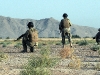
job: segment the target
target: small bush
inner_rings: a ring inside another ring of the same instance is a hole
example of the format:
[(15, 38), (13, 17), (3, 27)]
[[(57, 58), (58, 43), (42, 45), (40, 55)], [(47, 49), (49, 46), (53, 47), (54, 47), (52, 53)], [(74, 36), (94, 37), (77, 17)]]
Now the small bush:
[(36, 68), (29, 66), (27, 66), (26, 70), (20, 72), (22, 73), (19, 75), (50, 75), (50, 71), (49, 73), (48, 69), (44, 68), (38, 68), (40, 67)]
[(2, 47), (6, 47), (8, 45), (12, 43), (8, 41), (3, 41), (5, 42), (1, 42), (0, 44), (2, 44)]
[(93, 45), (93, 47), (91, 47), (91, 50), (96, 51), (100, 49), (100, 47), (97, 45)]
[(66, 58), (70, 56), (71, 58), (71, 56), (74, 51), (73, 49), (69, 47), (67, 47), (63, 48), (60, 52), (60, 56), (63, 58)]
[(20, 43), (16, 43), (18, 44), (14, 45), (14, 47), (19, 48), (20, 48), (22, 44)]
[(76, 44), (79, 44), (81, 42), (77, 41)]
[(88, 45), (88, 42), (85, 40), (80, 41), (79, 44), (78, 42), (79, 46), (85, 45)]
[(10, 39), (10, 37), (6, 37), (6, 39)]
[(72, 35), (72, 38), (82, 38), (78, 35)]
[(61, 42), (57, 42), (56, 45), (62, 45), (62, 43)]
[(0, 61), (2, 61), (2, 60), (7, 58), (9, 56), (6, 55), (2, 52), (0, 52)]
[(43, 50), (42, 48), (40, 52), (41, 56), (32, 57), (29, 61), (28, 65), (25, 66), (25, 70), (23, 71), (21, 71), (21, 75), (50, 75), (50, 72), (48, 68), (51, 67), (52, 67), (56, 64), (57, 60), (56, 58), (50, 58), (49, 56), (50, 52), (48, 48), (43, 48)]
[(76, 58), (72, 60), (71, 60), (69, 64), (68, 65), (69, 68), (76, 69), (80, 69), (81, 67), (81, 60), (77, 58)]
[(8, 44), (7, 43), (3, 43), (2, 46), (3, 47), (7, 47)]

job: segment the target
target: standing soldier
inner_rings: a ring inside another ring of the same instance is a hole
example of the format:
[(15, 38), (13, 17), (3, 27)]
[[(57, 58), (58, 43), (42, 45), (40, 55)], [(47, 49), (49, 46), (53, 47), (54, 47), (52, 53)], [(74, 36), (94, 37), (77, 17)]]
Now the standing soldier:
[(71, 35), (70, 30), (70, 26), (73, 24), (71, 24), (69, 19), (67, 18), (68, 16), (65, 12), (63, 15), (63, 19), (61, 21), (59, 25), (59, 29), (61, 33), (62, 31), (62, 43), (64, 48), (65, 42), (65, 36), (67, 35), (69, 43), (70, 43), (70, 47), (72, 47)]
[[(29, 29), (23, 34), (20, 37), (17, 38), (17, 40), (18, 40), (22, 38), (23, 50), (22, 52), (27, 52), (27, 46), (29, 46), (30, 47), (30, 52), (33, 52), (34, 51), (34, 46), (38, 40), (38, 34), (35, 28), (34, 28), (34, 25), (33, 22), (29, 22), (27, 25)], [(22, 37), (23, 37), (23, 38)]]
[(97, 44), (100, 45), (100, 27), (98, 30), (99, 31), (96, 35), (96, 36), (92, 38), (95, 39), (96, 39)]

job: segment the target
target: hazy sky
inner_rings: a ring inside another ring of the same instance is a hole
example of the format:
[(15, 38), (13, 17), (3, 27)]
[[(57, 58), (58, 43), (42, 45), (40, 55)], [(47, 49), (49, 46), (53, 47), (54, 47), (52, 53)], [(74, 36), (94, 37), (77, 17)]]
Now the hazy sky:
[(13, 18), (17, 18), (26, 19), (28, 18), (38, 20), (52, 17), (57, 20), (60, 21), (62, 19), (62, 15), (63, 13), (67, 13), (68, 15), (68, 17), (72, 23), (73, 24), (79, 25), (92, 27), (99, 28), (100, 26), (100, 0), (0, 0), (0, 16), (10, 17)]

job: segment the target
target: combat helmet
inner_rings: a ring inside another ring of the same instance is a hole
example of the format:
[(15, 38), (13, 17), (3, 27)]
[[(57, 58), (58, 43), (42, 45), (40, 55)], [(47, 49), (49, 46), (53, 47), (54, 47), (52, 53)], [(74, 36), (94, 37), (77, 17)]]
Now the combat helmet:
[(31, 27), (35, 27), (34, 26), (33, 22), (30, 22), (26, 25), (30, 28)]
[(100, 28), (97, 30), (100, 31)]
[(69, 16), (65, 13), (64, 12), (63, 17), (67, 17)]

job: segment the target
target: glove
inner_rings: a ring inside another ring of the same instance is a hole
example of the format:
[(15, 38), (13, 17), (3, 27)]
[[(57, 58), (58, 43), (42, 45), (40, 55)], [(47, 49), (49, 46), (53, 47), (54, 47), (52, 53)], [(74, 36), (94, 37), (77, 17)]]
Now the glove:
[(95, 39), (95, 37), (92, 38)]

